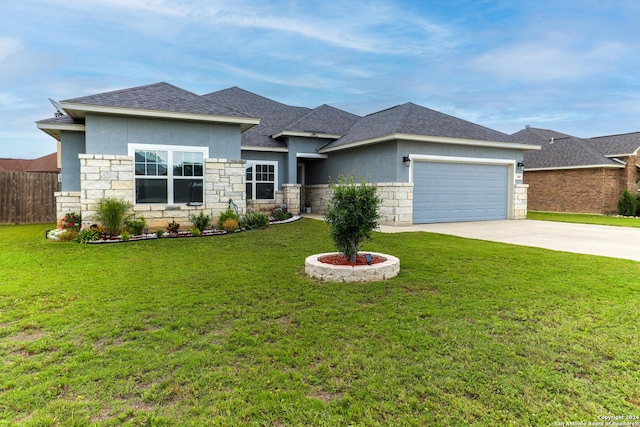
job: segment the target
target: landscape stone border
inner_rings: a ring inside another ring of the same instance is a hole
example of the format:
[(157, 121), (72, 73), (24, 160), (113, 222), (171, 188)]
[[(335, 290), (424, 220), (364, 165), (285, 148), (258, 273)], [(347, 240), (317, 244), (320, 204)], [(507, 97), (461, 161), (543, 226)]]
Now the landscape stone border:
[[(310, 277), (329, 282), (350, 282), (348, 283), (361, 282), (380, 281), (389, 279), (397, 276), (400, 270), (400, 260), (396, 257), (387, 254), (372, 252), (366, 252), (373, 256), (377, 256), (387, 259), (384, 262), (370, 265), (347, 266), (339, 265), (334, 265), (321, 262), (318, 259), (325, 256), (338, 254), (332, 251), (331, 253), (315, 254), (306, 258), (305, 263), (305, 273)], [(365, 252), (359, 253), (364, 254)]]

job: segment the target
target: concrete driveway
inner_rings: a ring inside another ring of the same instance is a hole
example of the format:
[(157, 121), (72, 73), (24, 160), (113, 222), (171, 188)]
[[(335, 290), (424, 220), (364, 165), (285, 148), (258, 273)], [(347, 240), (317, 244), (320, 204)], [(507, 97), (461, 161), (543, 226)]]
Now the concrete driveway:
[(640, 261), (640, 228), (632, 228), (555, 222), (531, 220), (502, 220), (496, 221), (426, 224), (403, 227), (387, 226), (380, 226), (380, 232), (391, 233), (421, 231), (452, 235), (474, 239), (493, 241), (519, 245), (537, 247), (568, 252), (596, 255)]

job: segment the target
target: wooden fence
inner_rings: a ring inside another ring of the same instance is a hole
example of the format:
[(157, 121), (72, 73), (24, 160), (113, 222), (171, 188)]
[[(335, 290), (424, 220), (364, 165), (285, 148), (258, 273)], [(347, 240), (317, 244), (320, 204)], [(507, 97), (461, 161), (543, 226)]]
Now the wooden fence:
[(58, 173), (17, 172), (0, 171), (0, 223), (7, 224), (56, 222), (56, 203), (53, 192), (59, 191)]

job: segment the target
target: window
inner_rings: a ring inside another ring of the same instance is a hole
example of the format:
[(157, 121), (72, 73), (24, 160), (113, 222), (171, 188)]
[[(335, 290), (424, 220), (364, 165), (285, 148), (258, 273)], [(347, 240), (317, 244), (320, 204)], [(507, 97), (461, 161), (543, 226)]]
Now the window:
[(208, 148), (202, 147), (163, 146), (161, 145), (151, 146), (136, 144), (130, 144), (129, 151), (134, 157), (135, 185), (135, 204), (155, 203), (168, 204), (204, 203), (204, 158), (208, 156)]
[(275, 197), (275, 192), (277, 188), (277, 162), (263, 161), (248, 161), (246, 165), (246, 197), (256, 200), (273, 200)]

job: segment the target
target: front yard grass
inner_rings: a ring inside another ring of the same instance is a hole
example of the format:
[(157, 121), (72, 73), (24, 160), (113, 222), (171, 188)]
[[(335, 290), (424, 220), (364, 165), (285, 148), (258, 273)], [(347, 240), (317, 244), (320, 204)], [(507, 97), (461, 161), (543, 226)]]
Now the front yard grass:
[(537, 212), (529, 211), (527, 214), (527, 219), (576, 223), (617, 226), (628, 227), (640, 227), (640, 218), (636, 217), (627, 217), (608, 215), (586, 214), (563, 213), (545, 212)]
[(401, 261), (401, 274), (391, 281), (362, 284), (320, 284), (304, 276), (304, 260), (307, 255), (333, 250), (327, 225), (319, 221), (304, 220), (259, 231), (216, 237), (170, 239), (122, 244), (86, 245), (45, 241), (44, 226), (0, 226), (0, 425), (52, 426), (65, 425), (199, 425), (226, 426), (352, 425), (545, 426), (563, 422), (599, 422), (598, 416), (635, 416), (640, 414), (640, 279), (640, 263), (424, 233), (376, 234), (364, 249), (397, 255)]

